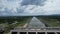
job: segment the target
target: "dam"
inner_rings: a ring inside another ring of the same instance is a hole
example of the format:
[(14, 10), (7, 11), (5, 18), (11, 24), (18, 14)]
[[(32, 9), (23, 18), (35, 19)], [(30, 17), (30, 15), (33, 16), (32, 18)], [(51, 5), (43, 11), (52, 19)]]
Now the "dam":
[(16, 30), (15, 28), (15, 30), (11, 30), (10, 33), (11, 34), (60, 34), (60, 28), (56, 28), (50, 27), (52, 28), (49, 27), (47, 28), (20, 28)]
[(15, 28), (15, 29), (10, 31), (10, 34), (60, 34), (60, 27), (46, 27), (45, 23), (44, 23), (35, 17), (33, 17), (31, 21), (30, 19), (30, 23), (28, 23), (28, 27), (26, 28)]
[[(59, 27), (60, 26), (60, 18), (59, 18), (60, 16), (50, 15), (48, 17), (47, 15), (40, 15), (40, 16), (7, 16), (7, 17), (5, 16), (5, 17), (3, 16), (0, 17), (0, 21), (1, 23), (5, 23), (6, 25), (8, 25), (8, 28), (11, 28), (9, 34), (20, 34), (20, 32), (23, 32), (24, 33), (24, 32), (28, 34), (30, 34), (31, 33), (32, 34), (31, 32), (33, 32), (34, 33), (35, 32), (37, 34), (44, 32), (44, 34), (48, 33), (47, 34), (50, 34), (50, 32), (56, 33), (55, 34), (58, 33), (59, 34), (60, 31), (60, 27)], [(2, 28), (0, 28), (2, 31), (6, 31), (7, 29), (6, 28), (7, 26), (5, 26), (4, 24), (0, 25)], [(18, 24), (21, 24), (24, 25), (26, 23), (28, 24), (27, 27), (24, 27), (24, 28), (20, 28), (20, 26), (19, 27), (15, 27), (18, 26)], [(6, 24), (7, 22), (8, 24)], [(3, 26), (4, 25), (4, 26)], [(33, 25), (33, 26), (32, 26)], [(29, 33), (30, 32), (30, 33)]]

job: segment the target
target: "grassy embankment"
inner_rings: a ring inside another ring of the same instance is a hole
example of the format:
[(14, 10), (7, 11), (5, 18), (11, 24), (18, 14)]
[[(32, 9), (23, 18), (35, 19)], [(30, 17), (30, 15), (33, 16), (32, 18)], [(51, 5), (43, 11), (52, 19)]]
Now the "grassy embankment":
[(55, 19), (47, 18), (38, 18), (43, 22), (45, 22), (48, 26), (49, 27), (60, 27), (60, 21), (57, 20), (59, 19)]

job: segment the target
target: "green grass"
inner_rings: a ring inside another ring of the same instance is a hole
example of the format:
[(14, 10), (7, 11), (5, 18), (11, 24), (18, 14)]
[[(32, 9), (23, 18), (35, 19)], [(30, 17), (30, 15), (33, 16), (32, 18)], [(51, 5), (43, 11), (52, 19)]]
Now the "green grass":
[(8, 32), (4, 32), (3, 34), (10, 34)]
[(21, 21), (17, 21), (19, 22), (13, 25), (14, 24), (6, 24), (8, 29), (7, 30), (5, 33), (4, 31), (4, 34), (8, 34), (10, 32), (7, 32), (7, 31), (11, 31), (9, 30), (19, 27), (21, 27), (26, 23), (28, 22), (26, 21), (32, 18), (25, 18), (23, 19), (19, 20)]
[(28, 19), (25, 19), (19, 22), (17, 26), (15, 26), (19, 28), (21, 26), (22, 27), (23, 26), (31, 20), (31, 18), (26, 18)]
[(59, 23), (58, 19), (53, 19), (47, 18), (49, 19), (45, 18), (38, 18), (42, 21), (45, 22), (48, 26), (49, 27), (60, 27), (60, 21)]

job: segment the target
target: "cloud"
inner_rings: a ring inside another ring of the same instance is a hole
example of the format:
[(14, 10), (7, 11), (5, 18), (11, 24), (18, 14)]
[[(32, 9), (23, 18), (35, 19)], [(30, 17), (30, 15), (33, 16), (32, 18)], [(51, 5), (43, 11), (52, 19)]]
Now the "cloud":
[[(47, 15), (56, 14), (60, 14), (60, 0), (0, 0), (0, 14), (4, 14), (2, 13), (7, 14), (26, 14), (30, 15), (34, 14), (39, 15), (37, 14), (43, 15)], [(6, 10), (6, 8), (7, 8), (7, 9)]]
[[(26, 4), (23, 3), (23, 6), (27, 7), (25, 8), (26, 12), (32, 13), (36, 13), (39, 14), (39, 12), (41, 16), (41, 14), (45, 15), (58, 14), (60, 13), (59, 10), (60, 12), (60, 3), (59, 5), (60, 1), (60, 0), (47, 0), (44, 4), (44, 6), (42, 6), (34, 4), (28, 4), (29, 2)], [(35, 2), (30, 2), (33, 3)], [(25, 2), (27, 2), (26, 0)], [(25, 0), (23, 0), (23, 1), (24, 1)], [(39, 3), (39, 2), (38, 1), (38, 3)], [(31, 7), (33, 8), (30, 8)]]
[(22, 0), (21, 5), (37, 5), (44, 6), (44, 2), (47, 0)]

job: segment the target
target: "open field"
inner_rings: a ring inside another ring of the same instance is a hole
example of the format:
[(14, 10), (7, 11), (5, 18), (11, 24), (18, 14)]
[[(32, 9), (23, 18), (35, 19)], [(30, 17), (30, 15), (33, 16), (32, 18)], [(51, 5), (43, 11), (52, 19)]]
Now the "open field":
[(47, 25), (47, 27), (60, 27), (60, 18), (55, 17), (57, 18), (49, 17), (38, 17), (39, 20), (43, 22), (43, 23)]

